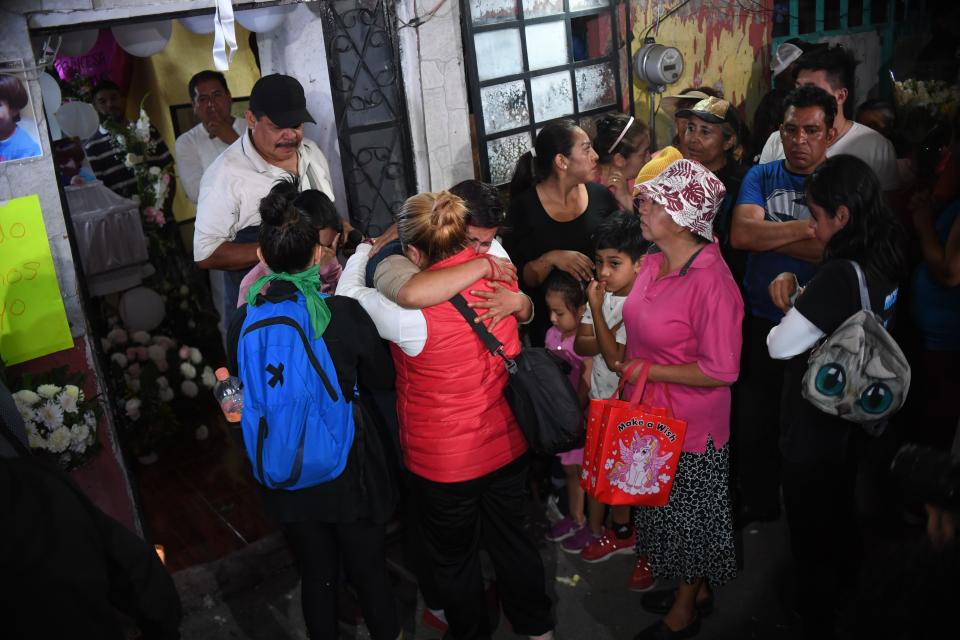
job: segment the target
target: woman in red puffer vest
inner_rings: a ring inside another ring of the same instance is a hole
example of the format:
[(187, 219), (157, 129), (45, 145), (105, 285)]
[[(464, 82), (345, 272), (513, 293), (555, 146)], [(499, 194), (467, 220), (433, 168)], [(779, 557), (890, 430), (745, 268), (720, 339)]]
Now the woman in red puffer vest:
[[(414, 357), (391, 344), (397, 372), (397, 404), (404, 461), (413, 475), (427, 551), (442, 594), (451, 636), (459, 638), (490, 638), (479, 558), (481, 544), (493, 560), (504, 611), (516, 633), (537, 638), (552, 638), (551, 600), (546, 596), (543, 565), (533, 540), (523, 529), (527, 446), (503, 394), (508, 375), (501, 359), (488, 353), (465, 319), (448, 301), (422, 310), (427, 330), (423, 349)], [(454, 266), (476, 258), (475, 249), (467, 247), (466, 210), (463, 201), (449, 193), (421, 193), (407, 200), (398, 215), (397, 230), (406, 256), (422, 269), (431, 270)], [(511, 315), (491, 329), (510, 357), (520, 351), (516, 320)], [(486, 288), (486, 280), (480, 280), (460, 292), (470, 302), (482, 300), (470, 292)]]

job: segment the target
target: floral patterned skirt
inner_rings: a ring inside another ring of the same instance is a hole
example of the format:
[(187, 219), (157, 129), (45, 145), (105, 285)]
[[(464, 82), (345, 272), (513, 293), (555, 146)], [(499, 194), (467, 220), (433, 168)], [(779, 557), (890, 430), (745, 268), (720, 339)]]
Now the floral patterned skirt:
[(654, 574), (659, 577), (681, 577), (688, 583), (705, 576), (712, 586), (718, 586), (734, 578), (737, 572), (728, 477), (729, 473), (729, 443), (719, 450), (714, 448), (713, 440), (709, 437), (705, 452), (701, 454), (686, 452), (681, 453), (669, 503), (662, 507), (637, 507), (635, 519), (638, 551), (647, 555)]

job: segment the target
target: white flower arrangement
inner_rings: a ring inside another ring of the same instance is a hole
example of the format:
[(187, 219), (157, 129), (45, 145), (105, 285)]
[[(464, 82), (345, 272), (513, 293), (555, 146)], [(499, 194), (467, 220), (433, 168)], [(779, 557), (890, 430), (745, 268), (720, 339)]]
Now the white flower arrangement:
[[(87, 400), (81, 388), (82, 376), (75, 374), (66, 384), (44, 383), (34, 387), (27, 379), (21, 382), (24, 387), (14, 393), (13, 398), (19, 413), (23, 419), (28, 437), (28, 444), (35, 453), (52, 457), (65, 469), (73, 469), (90, 459), (98, 448), (96, 427), (99, 408), (97, 400)], [(66, 376), (62, 369), (50, 374), (55, 380)]]
[[(115, 380), (120, 381), (122, 398), (118, 408), (121, 420), (129, 435), (129, 441), (138, 457), (156, 450), (163, 441), (182, 431), (182, 425), (195, 415), (201, 389), (211, 389), (216, 382), (212, 367), (206, 364), (202, 352), (197, 348), (179, 344), (176, 339), (167, 335), (153, 335), (144, 331), (129, 333), (119, 326), (119, 320), (113, 320), (114, 326), (108, 334), (107, 354)], [(57, 416), (44, 416), (55, 422)]]
[(174, 171), (172, 162), (164, 167), (147, 165), (147, 158), (157, 156), (159, 139), (154, 134), (150, 119), (144, 108), (144, 102), (141, 101), (138, 119), (131, 123), (105, 123), (112, 137), (113, 145), (123, 158), (123, 165), (133, 173), (136, 179), (136, 193), (132, 197), (140, 207), (145, 231), (156, 240), (160, 241), (163, 237), (155, 232), (167, 222), (163, 209), (167, 202)]
[(960, 88), (942, 81), (934, 80), (923, 81), (923, 80), (906, 79), (906, 80), (894, 82), (894, 96), (897, 107), (904, 110), (912, 108), (923, 108), (934, 114), (938, 113), (948, 117), (955, 113), (960, 103)]

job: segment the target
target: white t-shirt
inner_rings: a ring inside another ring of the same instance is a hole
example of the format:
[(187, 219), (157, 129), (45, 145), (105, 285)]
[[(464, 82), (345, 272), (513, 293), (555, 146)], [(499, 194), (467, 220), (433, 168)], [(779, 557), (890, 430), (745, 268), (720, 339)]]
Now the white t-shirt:
[[(201, 180), (205, 171), (222, 152), (226, 150), (229, 146), (217, 137), (211, 138), (204, 125), (200, 123), (176, 139), (175, 146), (175, 155), (177, 175), (183, 187), (184, 192), (190, 201), (196, 204), (198, 200)], [(241, 118), (234, 118), (233, 130), (242, 137), (246, 131), (246, 121)]]
[[(277, 181), (289, 177), (289, 172), (267, 162), (257, 151), (248, 133), (243, 135), (218, 156), (204, 173), (201, 181), (194, 233), (194, 260), (198, 262), (208, 258), (223, 242), (232, 241), (239, 230), (260, 224), (259, 204), (261, 199), (268, 194)], [(327, 159), (313, 141), (303, 139), (299, 149), (299, 164), (300, 190), (318, 189), (334, 200)]]
[[(843, 136), (827, 149), (827, 157), (842, 154), (849, 154), (862, 160), (874, 170), (883, 190), (888, 191), (896, 189), (899, 184), (899, 176), (895, 151), (892, 143), (882, 135), (867, 126), (854, 122), (849, 130)], [(767, 141), (760, 156), (759, 163), (763, 164), (785, 158), (779, 131), (773, 131)]]
[[(356, 299), (373, 321), (381, 337), (397, 345), (408, 356), (415, 357), (421, 353), (427, 341), (427, 322), (421, 310), (404, 308), (392, 301), (377, 290), (365, 286), (365, 276), (371, 245), (364, 243), (358, 246), (354, 255), (349, 258), (344, 268), (337, 285), (336, 294)], [(499, 241), (493, 240), (489, 254), (499, 258), (509, 258)]]
[[(593, 365), (589, 398), (607, 399), (614, 393), (619, 383), (619, 376), (608, 368), (601, 353), (593, 356)], [(616, 296), (609, 292), (605, 292), (602, 308), (603, 315), (608, 327), (612, 328), (619, 324), (615, 332), (616, 343), (625, 345), (627, 340), (626, 330), (622, 322), (622, 310), (627, 296)], [(588, 304), (581, 320), (581, 324), (593, 325), (592, 313)]]

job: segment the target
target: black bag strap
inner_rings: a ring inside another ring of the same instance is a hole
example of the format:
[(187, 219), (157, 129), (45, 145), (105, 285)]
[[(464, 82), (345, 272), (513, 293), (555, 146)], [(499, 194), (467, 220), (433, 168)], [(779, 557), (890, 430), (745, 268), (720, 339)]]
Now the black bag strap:
[(469, 307), (467, 301), (461, 294), (457, 294), (448, 300), (454, 307), (464, 318), (491, 354), (498, 356), (504, 361), (507, 369), (511, 375), (516, 373), (518, 369), (516, 362), (512, 359), (506, 356), (503, 350), (503, 345), (487, 328), (482, 322), (475, 322), (477, 315), (475, 311)]
[(4, 418), (2, 413), (0, 413), (0, 430), (5, 440), (7, 440), (20, 457), (27, 458), (33, 457), (28, 445), (25, 445), (13, 430), (13, 428), (9, 426)]

